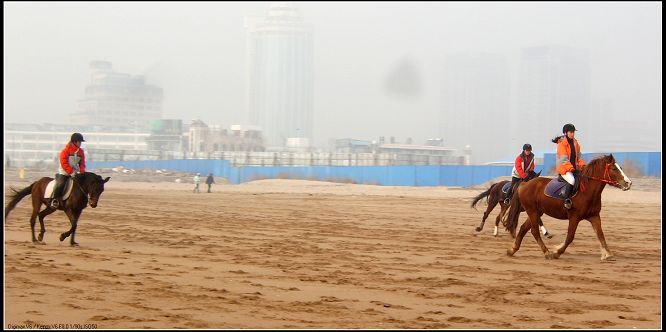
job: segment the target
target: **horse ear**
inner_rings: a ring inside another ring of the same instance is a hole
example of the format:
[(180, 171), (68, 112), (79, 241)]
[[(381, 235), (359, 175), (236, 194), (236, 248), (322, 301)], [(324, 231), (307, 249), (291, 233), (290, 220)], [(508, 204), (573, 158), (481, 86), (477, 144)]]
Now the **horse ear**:
[(613, 162), (615, 160), (611, 152), (610, 157), (610, 158)]
[(106, 177), (103, 182), (105, 183), (109, 181), (110, 179), (110, 177)]

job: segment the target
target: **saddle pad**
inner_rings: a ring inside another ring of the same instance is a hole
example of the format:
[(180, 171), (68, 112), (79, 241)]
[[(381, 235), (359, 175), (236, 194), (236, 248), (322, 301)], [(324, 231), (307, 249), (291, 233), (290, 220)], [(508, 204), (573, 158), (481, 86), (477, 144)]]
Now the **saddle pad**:
[[(544, 194), (547, 196), (558, 199), (563, 200), (565, 199), (564, 195), (565, 187), (568, 183), (564, 181), (560, 181), (559, 178), (554, 178), (547, 184), (544, 190)], [(571, 198), (576, 197), (577, 191), (572, 193)]]
[[(62, 199), (65, 200), (70, 196), (73, 186), (73, 179), (69, 178), (66, 182)], [(55, 180), (51, 180), (45, 189), (45, 193), (44, 196), (45, 198), (49, 198), (52, 196), (54, 187), (55, 187)]]
[(511, 186), (511, 182), (508, 182), (504, 184), (501, 190), (502, 192), (502, 193), (506, 194)]

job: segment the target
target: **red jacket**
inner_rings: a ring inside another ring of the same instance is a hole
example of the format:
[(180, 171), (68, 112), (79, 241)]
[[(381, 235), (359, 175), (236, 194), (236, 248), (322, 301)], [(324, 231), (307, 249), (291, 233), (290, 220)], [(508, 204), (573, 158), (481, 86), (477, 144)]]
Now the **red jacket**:
[(529, 165), (524, 165), (524, 161), (522, 157), (522, 153), (520, 154), (519, 154), (515, 160), (514, 165), (514, 177), (516, 174), (522, 179), (524, 179), (530, 171), (533, 171), (535, 167), (534, 158), (534, 154), (530, 154), (530, 157), (526, 157), (527, 160), (526, 160)]
[(66, 146), (60, 153), (60, 163), (61, 169), (65, 171), (68, 174), (72, 174), (74, 171), (73, 165), (70, 165), (69, 156), (76, 156), (80, 157), (79, 165), (79, 169), (80, 173), (85, 173), (85, 155), (83, 149), (79, 148), (75, 145), (70, 142)]

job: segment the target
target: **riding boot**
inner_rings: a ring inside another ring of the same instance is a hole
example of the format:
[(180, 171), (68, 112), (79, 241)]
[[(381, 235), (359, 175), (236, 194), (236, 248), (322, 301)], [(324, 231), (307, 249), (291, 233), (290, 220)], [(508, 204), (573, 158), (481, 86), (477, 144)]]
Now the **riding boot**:
[(566, 183), (564, 196), (565, 196), (564, 206), (566, 209), (570, 209), (572, 206), (572, 202), (570, 198), (573, 189), (573, 185)]
[(51, 203), (51, 207), (57, 208), (62, 205), (62, 200), (61, 202), (62, 195), (61, 191), (64, 183), (66, 179), (65, 177), (59, 174), (56, 174), (56, 178), (55, 181), (56, 181), (53, 192), (53, 197)]
[(512, 188), (509, 188), (508, 193), (507, 191), (506, 198), (504, 200), (504, 204), (507, 205), (509, 204), (512, 196)]

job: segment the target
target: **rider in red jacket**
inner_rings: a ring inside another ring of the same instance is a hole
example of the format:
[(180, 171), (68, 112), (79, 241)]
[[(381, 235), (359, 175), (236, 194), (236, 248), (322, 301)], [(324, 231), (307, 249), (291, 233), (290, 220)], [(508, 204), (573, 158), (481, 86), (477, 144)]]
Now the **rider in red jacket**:
[(83, 149), (81, 149), (81, 142), (85, 141), (81, 133), (75, 133), (71, 135), (70, 141), (60, 153), (59, 160), (59, 170), (55, 177), (56, 181), (51, 202), (51, 207), (56, 208), (63, 206), (62, 197), (62, 190), (67, 179), (73, 175), (85, 172), (85, 155)]
[(505, 199), (503, 204), (509, 204), (511, 199), (513, 190), (516, 184), (520, 181), (527, 178), (531, 174), (529, 173), (534, 173), (535, 164), (534, 161), (534, 156), (531, 152), (533, 147), (527, 143), (523, 145), (523, 152), (517, 156), (515, 160), (514, 165), (512, 172), (512, 179), (511, 186), (508, 191)]

